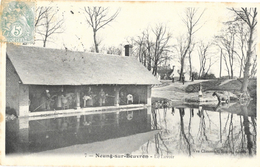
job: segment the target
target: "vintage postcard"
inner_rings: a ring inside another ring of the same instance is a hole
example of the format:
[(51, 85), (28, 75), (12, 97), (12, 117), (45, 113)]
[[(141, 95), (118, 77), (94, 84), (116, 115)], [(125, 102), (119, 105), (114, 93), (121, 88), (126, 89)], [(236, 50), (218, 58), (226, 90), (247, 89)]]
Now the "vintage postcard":
[(61, 1), (23, 0), (2, 0), (0, 15), (0, 40), (1, 44), (0, 75), (0, 112), (1, 129), (0, 164), (6, 166), (179, 166), (259, 166), (259, 142), (257, 120), (257, 90), (259, 39), (259, 2), (196, 2), (154, 1)]

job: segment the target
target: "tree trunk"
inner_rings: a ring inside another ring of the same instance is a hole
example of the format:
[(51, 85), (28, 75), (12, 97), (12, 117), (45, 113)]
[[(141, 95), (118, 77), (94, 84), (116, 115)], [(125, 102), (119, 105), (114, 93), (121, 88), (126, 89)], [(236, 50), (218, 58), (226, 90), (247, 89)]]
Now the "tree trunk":
[(181, 81), (183, 73), (184, 63), (184, 58), (182, 58), (181, 61), (181, 67), (179, 75), (179, 81)]
[(233, 79), (233, 67), (231, 67), (230, 71), (231, 69), (231, 79)]
[(252, 45), (253, 41), (252, 40), (253, 32), (253, 28), (250, 28), (250, 34), (248, 42), (248, 45), (247, 58), (244, 70), (244, 77), (242, 86), (241, 91), (242, 93), (247, 92), (247, 89), (249, 81), (249, 72), (251, 64), (252, 54)]
[(47, 28), (43, 42), (43, 47), (47, 47), (46, 46), (48, 36), (47, 32), (48, 34), (48, 30)]
[(243, 61), (244, 61), (242, 57), (241, 61), (240, 66), (239, 78), (241, 78), (243, 66)]
[(220, 61), (220, 71), (219, 78), (221, 78), (222, 66), (222, 50), (221, 48)]
[(233, 68), (234, 54), (234, 48), (235, 36), (234, 35), (236, 34), (233, 34), (232, 39), (232, 48), (230, 58), (231, 58), (230, 61), (230, 65), (231, 75), (231, 79), (233, 79), (234, 75), (233, 76), (234, 71)]
[(44, 38), (43, 43), (43, 47), (46, 47), (47, 39), (48, 37), (49, 25), (50, 24), (46, 23), (46, 29)]
[(190, 157), (191, 155), (191, 146), (190, 142), (185, 133), (184, 129), (184, 125), (183, 116), (184, 108), (180, 108), (179, 110), (180, 118), (180, 126), (181, 132), (184, 138), (185, 143), (186, 142), (189, 155)]
[(144, 51), (143, 55), (144, 61), (143, 63), (146, 68), (146, 63), (147, 65), (146, 60), (147, 62), (146, 57), (146, 53)]
[(98, 44), (96, 38), (96, 32), (97, 31), (93, 30), (93, 35), (95, 48), (96, 53), (99, 53)]
[(230, 72), (226, 58), (225, 56), (224, 59), (224, 60), (228, 74), (230, 80)]
[(47, 39), (45, 38), (43, 42), (43, 47), (46, 47), (46, 43)]
[(140, 62), (143, 64), (143, 60), (144, 62), (143, 58), (142, 49), (141, 48), (142, 44), (140, 44), (138, 53), (139, 61)]
[(253, 143), (251, 137), (252, 135), (250, 131), (249, 123), (250, 123), (248, 119), (248, 113), (247, 106), (243, 105), (241, 105), (241, 109), (243, 114), (244, 122), (243, 122), (245, 134), (247, 139), (247, 148), (249, 152), (250, 157), (252, 154)]
[(190, 80), (192, 80), (192, 67), (191, 58), (191, 54), (189, 54), (189, 58), (190, 70)]
[(153, 74), (155, 77), (157, 73), (157, 69), (158, 63), (159, 62), (155, 61), (153, 69)]
[(152, 57), (148, 56), (148, 70), (151, 71), (151, 58)]

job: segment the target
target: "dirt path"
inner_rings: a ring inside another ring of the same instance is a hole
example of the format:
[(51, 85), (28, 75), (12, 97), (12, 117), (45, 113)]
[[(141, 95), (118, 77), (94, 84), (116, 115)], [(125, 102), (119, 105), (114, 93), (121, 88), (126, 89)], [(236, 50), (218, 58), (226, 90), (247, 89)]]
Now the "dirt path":
[(238, 80), (236, 79), (229, 79), (225, 81), (220, 84), (219, 86), (221, 86), (232, 81)]

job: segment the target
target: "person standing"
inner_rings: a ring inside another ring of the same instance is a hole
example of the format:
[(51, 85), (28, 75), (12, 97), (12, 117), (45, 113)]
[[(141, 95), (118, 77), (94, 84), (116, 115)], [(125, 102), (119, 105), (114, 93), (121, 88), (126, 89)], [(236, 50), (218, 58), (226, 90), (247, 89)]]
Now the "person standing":
[(174, 83), (174, 72), (172, 72), (170, 76), (171, 80), (172, 78), (172, 83)]
[(101, 106), (105, 104), (106, 96), (105, 92), (104, 91), (102, 87), (99, 93), (99, 106)]
[(69, 102), (67, 97), (64, 92), (63, 94), (62, 92), (61, 99), (62, 105), (62, 109), (70, 108), (69, 107), (69, 103), (68, 105)]
[(119, 96), (120, 98), (120, 105), (124, 104), (128, 104), (126, 102), (126, 97), (124, 92), (122, 91), (121, 91)]
[(49, 90), (44, 90), (46, 91), (42, 94), (41, 101), (41, 109), (44, 110), (50, 110), (51, 96)]
[(91, 99), (91, 97), (86, 94), (83, 96), (83, 107), (86, 107), (87, 105), (87, 101)]
[(91, 87), (89, 87), (87, 94), (86, 93), (83, 97), (83, 100), (84, 104), (83, 105), (84, 107), (89, 106), (93, 106), (93, 93), (91, 89)]
[(57, 109), (62, 109), (62, 97), (63, 91), (60, 91), (57, 97), (56, 108)]

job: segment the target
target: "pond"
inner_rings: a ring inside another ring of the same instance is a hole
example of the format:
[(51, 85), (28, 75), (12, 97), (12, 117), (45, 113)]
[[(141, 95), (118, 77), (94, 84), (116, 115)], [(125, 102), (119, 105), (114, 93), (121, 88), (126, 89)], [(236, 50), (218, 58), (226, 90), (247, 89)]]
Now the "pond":
[(134, 110), (122, 111), (117, 111), (99, 114), (90, 114), (65, 117), (49, 118), (45, 119), (31, 120), (17, 119), (6, 123), (6, 154), (17, 153), (31, 153), (38, 152), (60, 148), (70, 146), (81, 144), (91, 143), (99, 141), (104, 141), (108, 139), (121, 137), (151, 131), (151, 123), (149, 118), (147, 118), (147, 109), (132, 109)]
[[(126, 153), (166, 156), (174, 155), (172, 156), (183, 155), (187, 156), (200, 155), (218, 155), (247, 156), (256, 155), (257, 120), (256, 119), (256, 101), (251, 101), (250, 103), (242, 105), (238, 102), (225, 105), (200, 105), (196, 104), (166, 105), (158, 106), (151, 109), (131, 109), (99, 114), (91, 113), (66, 117), (59, 117), (25, 120), (20, 118), (6, 123), (6, 154), (13, 154), (34, 153), (83, 144), (89, 144), (92, 148), (91, 144), (111, 140), (116, 146), (118, 139), (125, 138), (131, 138), (132, 142), (138, 144), (138, 147), (133, 147), (131, 151)], [(160, 129), (155, 133), (151, 133), (149, 138), (144, 135), (140, 135), (135, 138), (130, 137), (137, 134), (146, 134), (157, 129)], [(130, 144), (125, 144), (116, 147), (122, 149), (133, 146)]]
[(198, 155), (221, 155), (242, 156), (249, 156), (256, 155), (257, 125), (255, 101), (251, 101), (250, 104), (242, 105), (238, 102), (220, 107), (219, 106), (209, 105), (184, 104), (172, 107), (172, 108), (165, 107), (154, 109), (153, 112), (152, 127), (162, 129), (154, 138), (146, 143), (138, 150), (133, 153), (140, 154), (152, 154), (161, 156), (178, 155), (185, 155), (189, 156)]

